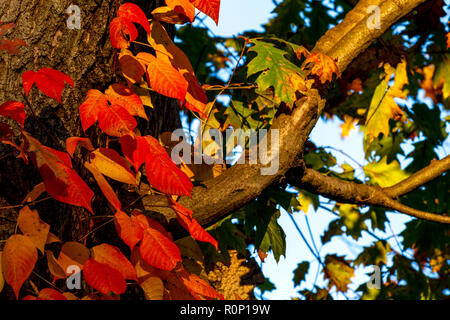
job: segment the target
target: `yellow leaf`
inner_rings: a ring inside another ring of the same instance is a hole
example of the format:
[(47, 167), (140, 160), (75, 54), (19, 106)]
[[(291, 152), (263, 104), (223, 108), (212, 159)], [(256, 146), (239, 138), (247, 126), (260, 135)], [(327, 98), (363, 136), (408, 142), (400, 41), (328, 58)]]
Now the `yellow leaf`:
[(389, 187), (398, 183), (409, 177), (409, 174), (402, 170), (397, 160), (392, 161), (391, 163), (387, 164), (387, 156), (386, 156), (378, 162), (370, 163), (363, 168), (365, 173), (371, 180), (373, 182), (377, 183), (381, 187)]
[(128, 164), (125, 159), (121, 157), (117, 152), (111, 149), (101, 148), (91, 153), (91, 162), (101, 173), (110, 178), (127, 184), (136, 185), (136, 178), (133, 172), (128, 168)]
[[(377, 87), (371, 102), (367, 116), (365, 133), (369, 138), (369, 142), (378, 137), (381, 132), (385, 137), (389, 135), (389, 119), (399, 120), (403, 116), (403, 112), (394, 100), (396, 98), (406, 99), (408, 92), (402, 89), (408, 83), (406, 66), (408, 65), (404, 59), (402, 62), (398, 64), (395, 70), (388, 64), (384, 64), (385, 74), (385, 78)], [(395, 71), (395, 77), (394, 84), (391, 88), (388, 85), (389, 80)]]
[(145, 296), (147, 300), (163, 300), (164, 294), (164, 286), (163, 282), (160, 278), (156, 277), (147, 277), (144, 281), (140, 282), (139, 281), (139, 286), (143, 289), (144, 293)]
[(325, 278), (329, 280), (329, 290), (335, 285), (337, 291), (345, 292), (348, 290), (348, 286), (351, 282), (351, 280), (354, 276), (354, 269), (341, 257), (334, 255), (328, 255), (325, 260), (325, 269), (324, 267)]
[(346, 115), (344, 115), (344, 123), (341, 125), (340, 126), (342, 130), (341, 134), (341, 138), (344, 138), (349, 135), (350, 131), (354, 129), (355, 129), (355, 123), (357, 122), (353, 117)]
[(45, 244), (46, 244), (50, 227), (49, 225), (41, 220), (37, 211), (38, 210), (32, 210), (27, 206), (20, 210), (18, 218), (17, 223), (20, 229), (25, 236), (29, 237), (35, 246), (43, 253)]

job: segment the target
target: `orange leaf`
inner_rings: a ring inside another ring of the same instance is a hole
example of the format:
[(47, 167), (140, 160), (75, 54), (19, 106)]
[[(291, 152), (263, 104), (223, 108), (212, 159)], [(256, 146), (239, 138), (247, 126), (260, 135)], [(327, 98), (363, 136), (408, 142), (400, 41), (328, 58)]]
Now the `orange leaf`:
[(52, 251), (48, 250), (46, 252), (47, 260), (47, 264), (50, 272), (55, 278), (59, 279), (63, 279), (67, 277), (66, 272), (56, 259)]
[(84, 165), (91, 173), (96, 181), (102, 192), (107, 199), (116, 210), (121, 210), (121, 203), (116, 194), (109, 183), (108, 182), (97, 168), (97, 167), (92, 164), (88, 162), (85, 162)]
[(40, 183), (34, 187), (27, 195), (22, 202), (22, 204), (35, 201), (41, 194), (45, 192), (45, 187), (44, 183)]
[(173, 9), (180, 14), (185, 16), (190, 20), (188, 21), (193, 22), (195, 18), (195, 9), (194, 5), (191, 4), (189, 0), (166, 0), (166, 2), (167, 6)]
[(115, 215), (115, 223), (116, 229), (120, 237), (130, 248), (132, 250), (139, 241), (141, 241), (143, 237), (143, 230), (139, 223), (138, 224), (134, 216), (130, 217), (125, 213), (119, 210)]
[(57, 261), (66, 273), (67, 275), (67, 270), (69, 266), (73, 266), (73, 265), (77, 266), (81, 269), (83, 269), (83, 266), (89, 257), (90, 253), (89, 249), (82, 244), (77, 242), (66, 242), (62, 247)]
[(91, 258), (86, 261), (83, 271), (85, 281), (93, 288), (97, 290), (106, 295), (112, 292), (116, 294), (123, 294), (126, 290), (126, 284), (125, 280), (120, 272), (106, 264), (100, 263)]
[(1, 250), (0, 253), (0, 293), (1, 293), (4, 287), (4, 281), (5, 283), (2, 269), (2, 256), (3, 254)]
[(27, 96), (34, 83), (37, 87), (37, 88), (46, 95), (51, 98), (54, 99), (60, 103), (62, 103), (61, 95), (67, 82), (73, 89), (74, 85), (73, 80), (65, 74), (57, 70), (46, 68), (41, 68), (38, 72), (32, 71), (28, 71), (24, 73), (22, 77), (24, 90)]
[(32, 242), (28, 237), (21, 235), (13, 235), (7, 240), (3, 250), (2, 263), (3, 274), (6, 282), (12, 287), (17, 300), (18, 298), (20, 289), (25, 281), (31, 274), (37, 261), (38, 256), (36, 248)]
[(218, 24), (219, 20), (220, 4), (220, 0), (189, 0), (195, 7), (210, 17)]
[(189, 85), (186, 94), (184, 105), (187, 108), (195, 112), (200, 112), (202, 116), (206, 107), (207, 99), (206, 95), (203, 89), (200, 85), (197, 79), (193, 68), (188, 57), (184, 53), (184, 52), (175, 45), (162, 25), (155, 20), (152, 24), (152, 31), (148, 38), (149, 42), (155, 50), (158, 59), (162, 59), (172, 64), (182, 74)]
[(71, 137), (66, 140), (66, 149), (70, 156), (73, 157), (73, 155), (77, 147), (78, 146), (79, 146), (83, 147), (89, 151), (94, 151), (94, 148), (89, 138), (73, 137)]
[(26, 116), (25, 107), (23, 103), (15, 101), (4, 102), (0, 107), (0, 115), (6, 117), (8, 117), (18, 122), (22, 128), (23, 128)]
[(118, 248), (108, 244), (103, 244), (96, 246), (91, 249), (93, 253), (93, 257), (97, 262), (101, 263), (106, 264), (110, 267), (120, 272), (125, 279), (133, 280), (137, 281), (136, 271), (131, 263), (122, 253)]
[(118, 105), (124, 108), (133, 116), (138, 116), (147, 120), (148, 120), (141, 98), (137, 95), (130, 89), (120, 84), (112, 84), (105, 92), (110, 103), (114, 105)]
[(45, 185), (47, 193), (57, 200), (69, 204), (84, 207), (92, 213), (91, 200), (93, 196), (92, 191), (73, 169), (69, 155), (51, 148), (43, 146), (41, 143), (24, 131), (23, 132), (27, 145), (25, 149), (34, 164), (38, 169)]
[(176, 195), (183, 195), (190, 196), (193, 185), (185, 173), (179, 169), (156, 139), (150, 136), (140, 137), (133, 138), (129, 136), (123, 136), (120, 141), (124, 155), (134, 166), (138, 170), (145, 161), (147, 178), (153, 187), (167, 194)]
[(340, 73), (335, 61), (330, 57), (317, 51), (317, 53), (309, 55), (305, 61), (305, 64), (312, 63), (314, 64), (311, 73), (317, 75), (322, 83), (324, 83), (328, 81), (331, 82), (333, 78), (333, 74), (336, 74), (339, 78)]
[(107, 97), (103, 93), (95, 89), (93, 89), (88, 91), (85, 102), (80, 105), (79, 110), (82, 126), (84, 132), (96, 122), (98, 122), (99, 114), (102, 113), (108, 112), (108, 102)]
[(184, 270), (181, 272), (183, 283), (187, 288), (194, 296), (198, 294), (206, 298), (218, 299), (222, 300), (225, 298), (220, 294), (205, 281), (195, 274), (191, 274)]
[(172, 24), (184, 24), (190, 21), (190, 19), (185, 15), (177, 11), (172, 8), (167, 6), (162, 6), (164, 7), (159, 7), (152, 11), (152, 13), (153, 19), (159, 21)]
[(38, 210), (31, 210), (27, 205), (24, 208), (20, 210), (18, 218), (17, 223), (20, 229), (25, 236), (29, 237), (35, 246), (43, 253), (44, 251), (44, 247), (46, 243), (50, 227), (49, 225), (41, 220), (37, 211)]
[(160, 94), (176, 99), (180, 101), (184, 101), (188, 88), (189, 84), (183, 76), (173, 65), (169, 63), (164, 59), (159, 59), (157, 58), (148, 65), (147, 70), (147, 76), (150, 87)]
[(181, 205), (170, 198), (168, 198), (170, 202), (169, 207), (174, 210), (177, 216), (177, 219), (182, 226), (190, 233), (193, 238), (199, 241), (208, 242), (212, 244), (218, 250), (218, 242), (207, 232), (203, 228), (193, 217), (193, 212), (185, 208)]
[(90, 154), (90, 159), (92, 164), (103, 174), (115, 180), (125, 183), (133, 185), (137, 185), (135, 176), (133, 172), (128, 168), (128, 164), (115, 150), (106, 148), (99, 148)]
[(43, 288), (39, 293), (39, 295), (36, 300), (67, 300), (67, 298), (62, 294), (54, 289), (50, 288)]
[(178, 263), (182, 261), (181, 254), (178, 247), (165, 235), (158, 230), (158, 229), (163, 227), (153, 219), (147, 218), (151, 224), (144, 232), (144, 236), (140, 248), (140, 252), (142, 259), (150, 265), (156, 268), (169, 271), (175, 268)]

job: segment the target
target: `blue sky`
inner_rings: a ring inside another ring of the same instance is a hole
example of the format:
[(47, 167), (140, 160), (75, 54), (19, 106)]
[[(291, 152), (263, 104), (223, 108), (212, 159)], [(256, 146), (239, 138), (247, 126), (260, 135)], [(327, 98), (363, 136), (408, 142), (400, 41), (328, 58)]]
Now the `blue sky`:
[[(279, 222), (286, 233), (287, 250), (286, 255), (277, 263), (271, 254), (261, 265), (264, 274), (276, 285), (277, 289), (263, 295), (263, 299), (290, 299), (298, 296), (299, 289), (312, 289), (314, 283), (317, 279), (317, 285), (321, 286), (325, 284), (322, 273), (317, 274), (318, 264), (295, 228), (293, 223), (286, 212), (282, 212)], [(272, 16), (274, 5), (272, 0), (221, 0), (220, 22), (218, 26), (210, 19), (204, 19), (204, 23), (214, 35), (231, 37), (248, 30), (255, 30), (262, 31), (261, 25), (267, 22)], [(340, 256), (344, 255), (348, 258), (355, 258), (360, 252), (363, 246), (373, 241), (373, 238), (366, 234), (357, 241), (345, 236), (333, 237), (331, 242), (321, 248), (320, 237), (327, 228), (330, 221), (335, 220), (335, 216), (324, 210), (320, 209), (315, 212), (311, 208), (307, 215), (314, 239), (322, 257), (328, 253), (336, 253)], [(337, 149), (343, 150), (360, 164), (364, 165), (368, 162), (364, 159), (363, 144), (363, 134), (354, 129), (345, 140), (340, 137), (340, 120), (334, 120), (326, 121), (320, 120), (311, 135), (311, 139), (317, 146), (332, 146)], [(399, 234), (404, 228), (404, 223), (411, 220), (408, 216), (396, 213), (388, 213), (388, 217), (391, 222), (390, 227), (386, 227), (386, 234), (377, 231), (377, 235), (384, 238)], [(300, 287), (294, 287), (293, 280), (293, 272), (301, 261), (307, 261), (311, 263), (310, 271)], [(369, 279), (370, 268), (358, 268), (354, 280), (355, 284), (351, 285), (350, 289), (354, 289)], [(310, 244), (312, 244), (307, 227), (304, 212), (299, 212), (292, 215)], [(339, 163), (347, 162), (354, 166), (356, 165), (351, 159), (339, 152), (332, 151)], [(398, 246), (396, 235), (389, 240), (391, 247), (402, 251)], [(442, 157), (445, 153), (445, 149), (450, 151), (450, 139), (447, 139), (444, 149), (439, 151)], [(332, 294), (336, 299), (347, 299), (341, 294)], [(411, 147), (406, 144), (402, 146), (406, 153)], [(356, 297), (350, 293), (346, 296), (351, 299)]]

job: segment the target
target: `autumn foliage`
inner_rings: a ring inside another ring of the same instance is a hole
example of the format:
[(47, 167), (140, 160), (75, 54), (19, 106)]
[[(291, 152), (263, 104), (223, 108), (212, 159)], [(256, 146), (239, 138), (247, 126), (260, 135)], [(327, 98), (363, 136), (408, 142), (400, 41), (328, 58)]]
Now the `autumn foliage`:
[[(41, 220), (37, 211), (26, 206), (21, 210), (17, 220), (20, 232), (12, 236), (6, 241), (1, 257), (2, 273), (5, 281), (13, 288), (16, 298), (20, 299), (20, 289), (32, 273), (38, 259), (38, 251), (46, 256), (50, 273), (57, 279), (66, 278), (72, 274), (66, 272), (70, 266), (78, 266), (87, 284), (103, 295), (121, 295), (127, 290), (127, 281), (133, 281), (140, 285), (150, 299), (176, 298), (177, 287), (183, 288), (191, 298), (223, 298), (208, 283), (184, 269), (181, 254), (171, 235), (161, 224), (135, 210), (130, 215), (122, 210), (122, 204), (108, 181), (110, 179), (129, 185), (138, 185), (136, 175), (144, 164), (148, 181), (154, 189), (167, 197), (167, 206), (174, 210), (182, 226), (197, 240), (208, 242), (217, 248), (217, 241), (206, 232), (192, 216), (191, 212), (176, 202), (176, 196), (190, 196), (193, 185), (185, 173), (177, 167), (158, 140), (151, 136), (140, 136), (135, 116), (148, 120), (140, 97), (127, 86), (118, 83), (112, 85), (104, 92), (94, 89), (88, 92), (85, 101), (79, 108), (82, 128), (85, 132), (97, 123), (101, 131), (110, 136), (120, 138), (121, 153), (108, 147), (94, 148), (93, 143), (87, 137), (72, 137), (66, 140), (66, 153), (43, 145), (23, 129), (27, 115), (25, 103), (10, 100), (0, 105), (0, 115), (14, 120), (20, 129), (22, 141), (20, 147), (14, 143), (12, 135), (2, 133), (2, 142), (15, 146), (25, 162), (33, 164), (40, 173), (43, 183), (37, 190), (38, 195), (45, 191), (54, 199), (70, 205), (82, 207), (95, 215), (91, 202), (95, 194), (72, 166), (72, 160), (77, 148), (83, 148), (90, 154), (84, 165), (92, 175), (106, 198), (117, 212), (113, 219), (119, 236), (130, 248), (134, 258), (130, 261), (117, 247), (104, 243), (89, 249), (79, 242), (64, 243), (57, 259), (51, 250), (45, 249), (45, 245), (59, 240), (50, 231), (50, 226)], [(122, 50), (119, 59), (123, 70), (139, 69), (130, 79), (129, 84), (142, 80), (145, 74), (149, 88), (165, 96), (177, 99), (182, 105), (202, 115), (206, 105), (206, 96), (200, 86), (187, 57), (172, 42), (161, 44), (158, 40), (170, 38), (156, 19), (150, 24), (146, 16), (136, 4), (126, 3), (119, 8), (116, 18), (110, 23), (111, 46)], [(34, 86), (46, 96), (61, 103), (62, 93), (67, 84), (73, 88), (75, 83), (69, 76), (57, 70), (42, 67), (37, 71), (30, 70), (23, 74), (22, 79), (25, 100)], [(168, 1), (168, 5), (180, 19), (194, 20), (195, 6), (218, 20), (219, 1), (210, 3), (203, 1)], [(148, 34), (150, 44), (157, 46), (164, 56), (142, 53), (134, 57), (127, 49), (139, 34), (134, 24), (140, 24)], [(52, 288), (42, 288), (37, 296), (25, 296), (23, 300), (64, 300), (76, 298), (69, 293), (62, 293)], [(25, 44), (20, 40), (1, 40), (0, 49), (6, 49), (12, 54), (18, 54), (17, 46)], [(8, 24), (0, 27), (0, 36), (14, 25)], [(163, 22), (172, 13), (167, 11), (158, 15)], [(171, 282), (172, 289), (165, 288), (162, 280)], [(2, 123), (2, 131), (11, 132), (8, 125)]]

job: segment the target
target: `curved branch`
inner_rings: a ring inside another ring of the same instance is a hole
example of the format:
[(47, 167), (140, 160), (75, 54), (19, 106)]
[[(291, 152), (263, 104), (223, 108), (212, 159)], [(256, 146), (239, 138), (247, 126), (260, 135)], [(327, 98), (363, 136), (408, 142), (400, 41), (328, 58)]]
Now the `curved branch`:
[(426, 167), (420, 170), (412, 175), (408, 178), (393, 186), (386, 188), (384, 188), (384, 192), (388, 194), (393, 198), (396, 198), (401, 196), (412, 191), (417, 188), (433, 180), (441, 175), (446, 172), (450, 170), (450, 155), (441, 160), (434, 160)]
[[(344, 181), (337, 178), (326, 176), (314, 170), (306, 168), (301, 177), (295, 177), (293, 173), (289, 178), (289, 182), (312, 193), (319, 194), (337, 202), (364, 205), (378, 206), (398, 211), (402, 213), (422, 219), (435, 222), (450, 224), (450, 216), (435, 214), (414, 209), (400, 203), (394, 200), (392, 195), (386, 191), (388, 188), (384, 189), (376, 186), (372, 186)], [(406, 183), (408, 178), (398, 184)]]
[[(279, 169), (276, 174), (265, 176), (260, 173), (264, 165), (237, 164), (215, 179), (205, 182), (203, 186), (198, 186), (193, 189), (192, 198), (183, 197), (179, 200), (180, 204), (192, 210), (199, 223), (203, 225), (209, 225), (219, 220), (234, 210), (238, 209), (258, 196), (264, 189), (273, 184), (282, 182), (288, 170), (299, 165), (307, 138), (316, 124), (324, 106), (325, 102), (316, 90), (310, 90), (306, 96), (297, 101), (291, 115), (282, 114), (275, 119), (268, 135), (269, 142), (274, 131), (279, 129), (279, 154), (271, 154), (271, 159), (279, 158)], [(338, 60), (338, 67), (342, 73), (349, 63), (399, 19), (425, 0), (361, 0), (358, 4), (344, 19), (339, 25), (325, 34), (318, 43), (314, 51), (320, 51)], [(373, 12), (367, 12), (367, 7), (373, 4), (379, 5), (381, 22), (379, 29), (370, 29), (366, 22)], [(169, 221), (175, 219), (174, 213), (169, 209), (152, 209), (152, 197), (145, 197), (143, 201), (144, 209), (147, 205), (149, 210), (162, 215)]]

